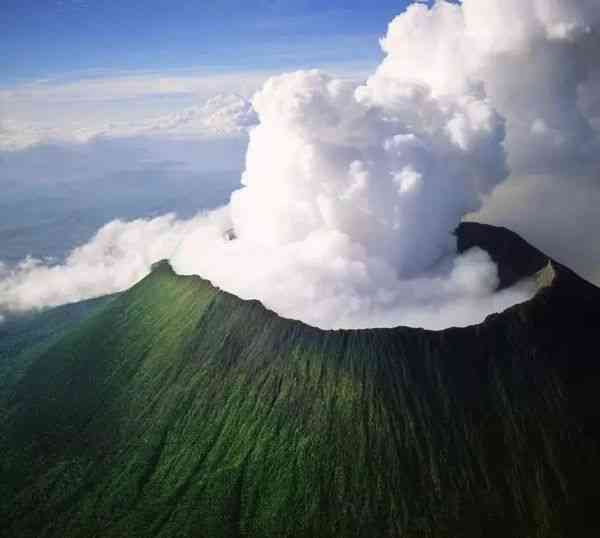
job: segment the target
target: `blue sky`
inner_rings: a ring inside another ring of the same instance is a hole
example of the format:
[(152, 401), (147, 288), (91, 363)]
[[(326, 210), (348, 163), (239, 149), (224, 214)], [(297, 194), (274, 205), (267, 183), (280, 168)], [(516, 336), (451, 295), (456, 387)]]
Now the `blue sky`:
[(311, 0), (47, 0), (3, 0), (0, 17), (0, 151), (25, 148), (40, 143), (63, 141), (85, 142), (99, 136), (124, 137), (147, 132), (189, 113), (191, 107), (200, 107), (217, 95), (238, 95), (247, 100), (273, 75), (298, 69), (318, 68), (335, 76), (364, 80), (383, 58), (378, 39), (386, 34), (388, 23), (412, 2), (408, 0), (334, 0), (323, 2)]
[(202, 67), (217, 71), (290, 69), (324, 64), (375, 63), (380, 56), (377, 38), (385, 33), (387, 23), (409, 3), (405, 0), (336, 0), (325, 2), (310, 0), (262, 0), (252, 1), (230, 0), (187, 0), (178, 2), (158, 0), (4, 0), (0, 20), (0, 42), (3, 53), (0, 57), (1, 84), (5, 86), (30, 80), (49, 78), (71, 73), (118, 72), (137, 70), (178, 70)]

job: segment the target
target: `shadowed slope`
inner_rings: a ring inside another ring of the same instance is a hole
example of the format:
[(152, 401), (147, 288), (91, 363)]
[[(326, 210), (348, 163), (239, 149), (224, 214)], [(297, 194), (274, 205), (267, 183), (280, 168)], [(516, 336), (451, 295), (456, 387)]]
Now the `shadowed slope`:
[[(491, 317), (478, 326), (436, 332), (407, 328), (348, 331), (324, 331), (278, 317), (256, 301), (243, 301), (196, 277), (177, 277), (167, 264), (160, 264), (146, 279), (110, 302), (40, 354), (26, 374), (10, 388), (1, 429), (0, 510), (4, 536), (204, 536), (208, 537), (265, 536), (548, 537), (590, 535), (600, 528), (592, 511), (597, 503), (599, 414), (596, 395), (600, 373), (594, 348), (600, 320), (600, 291), (554, 262), (535, 298)], [(488, 231), (500, 234), (487, 249), (502, 267), (515, 252), (511, 278), (531, 275), (548, 267), (548, 259), (536, 251), (510, 245), (516, 236), (498, 229)], [(458, 230), (460, 247), (470, 241), (470, 223)]]
[(63, 334), (86, 318), (98, 308), (112, 300), (113, 296), (103, 297), (66, 305), (41, 312), (14, 315), (0, 323), (0, 407), (9, 387), (17, 381), (25, 372), (27, 368), (44, 349)]

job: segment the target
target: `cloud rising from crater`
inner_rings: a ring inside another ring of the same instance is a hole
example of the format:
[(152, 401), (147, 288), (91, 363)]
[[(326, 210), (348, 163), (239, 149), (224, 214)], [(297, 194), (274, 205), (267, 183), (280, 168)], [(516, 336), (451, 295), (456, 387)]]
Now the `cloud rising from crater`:
[[(125, 288), (148, 270), (155, 258), (170, 257), (177, 272), (198, 274), (242, 298), (255, 298), (284, 316), (327, 328), (406, 325), (439, 328), (480, 322), (488, 314), (528, 298), (532, 290), (527, 284), (498, 293), (496, 267), (485, 252), (474, 250), (457, 256), (451, 232), (466, 215), (493, 215), (496, 192), (506, 189), (512, 193), (530, 177), (544, 177), (551, 184), (567, 184), (566, 175), (576, 175), (589, 183), (598, 159), (598, 117), (592, 84), (599, 79), (592, 52), (597, 49), (600, 6), (591, 1), (539, 0), (463, 0), (462, 5), (440, 1), (431, 6), (416, 2), (390, 23), (387, 34), (380, 42), (386, 57), (367, 81), (357, 84), (315, 70), (284, 74), (268, 80), (252, 101), (259, 124), (251, 130), (241, 188), (233, 193), (229, 206), (184, 223), (171, 217), (155, 227), (152, 220), (125, 223), (108, 239), (103, 232), (68, 259), (66, 265), (49, 268), (31, 260), (0, 278), (0, 306), (16, 309), (58, 303), (60, 298), (35, 295), (35, 301), (24, 301), (24, 290), (40, 287), (52, 270), (53, 278), (70, 282), (68, 301)], [(149, 255), (147, 246), (134, 240), (123, 249), (92, 248), (99, 240), (120, 243), (120, 235), (144, 228), (157, 248)], [(101, 289), (87, 282), (86, 275), (100, 267), (105, 277)], [(92, 257), (92, 269), (84, 251), (103, 255)], [(232, 229), (236, 238), (228, 241), (223, 238)]]

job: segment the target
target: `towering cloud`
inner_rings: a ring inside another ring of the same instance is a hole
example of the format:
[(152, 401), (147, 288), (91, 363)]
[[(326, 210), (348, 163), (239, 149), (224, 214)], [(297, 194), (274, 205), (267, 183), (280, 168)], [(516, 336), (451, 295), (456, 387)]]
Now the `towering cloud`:
[(242, 188), (233, 193), (229, 206), (212, 215), (179, 225), (181, 233), (170, 255), (177, 272), (198, 274), (245, 298), (257, 298), (281, 314), (325, 327), (358, 327), (405, 324), (439, 327), (479, 322), (487, 314), (529, 297), (528, 285), (496, 294), (496, 268), (485, 253), (477, 250), (457, 257), (450, 233), (467, 214), (493, 215), (493, 207), (505, 207), (510, 196), (491, 194), (501, 183), (511, 193), (531, 176), (546, 176), (553, 184), (566, 182), (566, 174), (590, 179), (598, 159), (598, 106), (593, 89), (600, 79), (593, 52), (597, 50), (600, 5), (595, 2), (564, 0), (464, 0), (461, 5), (440, 1), (431, 6), (415, 3), (390, 23), (387, 35), (380, 41), (386, 57), (369, 79), (359, 85), (315, 71), (290, 73), (270, 79), (252, 100), (259, 124), (251, 130)]

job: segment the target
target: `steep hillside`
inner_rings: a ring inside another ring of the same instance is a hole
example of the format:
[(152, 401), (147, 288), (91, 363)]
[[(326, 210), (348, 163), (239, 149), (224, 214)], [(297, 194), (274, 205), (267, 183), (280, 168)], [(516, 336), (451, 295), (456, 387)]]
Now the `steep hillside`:
[(165, 262), (129, 291), (101, 305), (77, 326), (36, 353), (31, 366), (8, 386), (0, 417), (0, 535), (30, 537), (248, 537), (559, 537), (594, 536), (600, 529), (595, 511), (598, 501), (600, 419), (597, 333), (600, 326), (600, 291), (506, 230), (468, 223), (457, 230), (459, 247), (484, 246), (499, 264), (504, 286), (523, 276), (537, 275), (541, 288), (532, 300), (490, 317), (478, 326), (436, 332), (407, 328), (348, 331), (324, 331), (278, 317), (256, 301), (243, 301), (196, 277), (176, 276)]
[(103, 305), (114, 298), (113, 295), (62, 306), (41, 312), (14, 315), (9, 317), (0, 323), (0, 403), (8, 388), (12, 385), (24, 374), (27, 368), (45, 348), (62, 335), (82, 321)]

